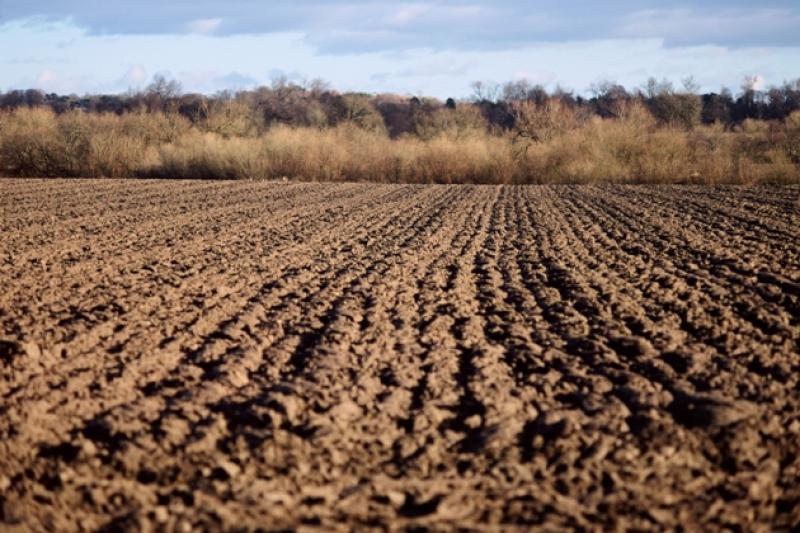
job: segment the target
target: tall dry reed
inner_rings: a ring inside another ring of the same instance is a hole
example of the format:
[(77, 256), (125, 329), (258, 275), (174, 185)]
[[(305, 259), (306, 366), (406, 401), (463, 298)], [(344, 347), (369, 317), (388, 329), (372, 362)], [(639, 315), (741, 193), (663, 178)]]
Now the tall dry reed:
[(783, 124), (749, 120), (732, 130), (716, 125), (688, 128), (660, 124), (638, 103), (622, 108), (617, 119), (579, 116), (564, 106), (518, 108), (517, 129), (497, 135), (486, 131), (480, 117), (468, 114), (448, 115), (446, 110), (419, 127), (422, 133), (390, 139), (383, 130), (347, 122), (328, 128), (278, 126), (268, 127), (247, 121), (238, 107), (213, 109), (207, 119), (193, 126), (177, 114), (143, 113), (120, 115), (74, 112), (58, 115), (44, 108), (23, 108), (0, 114), (0, 172), (11, 176), (77, 176), (252, 179), (288, 177), (308, 180), (437, 183), (715, 183), (800, 182), (800, 113), (793, 114)]

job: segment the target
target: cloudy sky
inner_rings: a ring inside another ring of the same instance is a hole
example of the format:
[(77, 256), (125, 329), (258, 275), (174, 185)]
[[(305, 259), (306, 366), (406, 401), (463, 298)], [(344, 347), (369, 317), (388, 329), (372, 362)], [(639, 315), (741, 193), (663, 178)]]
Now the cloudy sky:
[(640, 85), (650, 76), (678, 81), (691, 74), (704, 90), (717, 90), (724, 85), (736, 90), (745, 76), (758, 76), (765, 86), (800, 77), (800, 3), (796, 0), (710, 0), (705, 2), (637, 0), (582, 1), (458, 0), (394, 2), (379, 0), (326, 0), (261, 1), (253, 0), (141, 0), (130, 2), (107, 0), (0, 0), (0, 90), (34, 87), (62, 93), (120, 92), (145, 86), (157, 72), (179, 80), (185, 90), (210, 93), (222, 89), (249, 88), (281, 75), (299, 81), (322, 77), (338, 89), (465, 97), (473, 80), (502, 81), (522, 78), (554, 88), (557, 84), (584, 93), (593, 81), (614, 80), (632, 88)]

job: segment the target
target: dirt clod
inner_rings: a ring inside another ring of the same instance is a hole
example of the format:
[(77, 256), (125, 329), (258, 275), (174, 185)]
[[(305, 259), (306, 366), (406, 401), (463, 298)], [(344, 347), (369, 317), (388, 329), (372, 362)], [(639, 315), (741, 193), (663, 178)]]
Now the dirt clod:
[(6, 365), (11, 365), (16, 357), (23, 353), (18, 343), (8, 340), (0, 339), (0, 360)]

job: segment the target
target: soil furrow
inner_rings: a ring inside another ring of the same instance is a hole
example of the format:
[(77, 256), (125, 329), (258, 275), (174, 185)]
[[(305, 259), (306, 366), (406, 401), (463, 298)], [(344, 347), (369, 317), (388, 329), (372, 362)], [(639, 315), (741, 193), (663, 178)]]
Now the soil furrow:
[(0, 181), (0, 524), (0, 529), (163, 531), (295, 529), (565, 530), (795, 530), (800, 524), (800, 244), (794, 235), (800, 208), (797, 187), (593, 186), (399, 186), (370, 184), (14, 179)]

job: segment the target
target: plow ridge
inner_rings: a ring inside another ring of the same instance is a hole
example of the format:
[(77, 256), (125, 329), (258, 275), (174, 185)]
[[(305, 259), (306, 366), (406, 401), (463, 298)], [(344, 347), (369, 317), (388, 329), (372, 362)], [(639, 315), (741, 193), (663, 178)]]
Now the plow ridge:
[(800, 526), (800, 260), (798, 190), (793, 188), (570, 186), (406, 186), (339, 184), (3, 180), (0, 186), (0, 526), (45, 530), (162, 528), (172, 530), (315, 526), (325, 529), (429, 527), (436, 529), (534, 526), (597, 529), (789, 529)]

